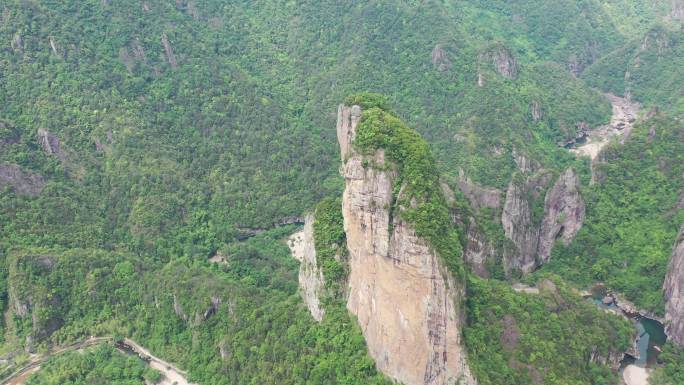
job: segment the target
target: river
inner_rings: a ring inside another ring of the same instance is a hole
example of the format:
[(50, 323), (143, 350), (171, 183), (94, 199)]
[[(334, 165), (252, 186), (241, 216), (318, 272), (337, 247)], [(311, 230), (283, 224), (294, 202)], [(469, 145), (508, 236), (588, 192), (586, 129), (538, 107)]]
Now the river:
[(566, 145), (570, 151), (578, 155), (590, 157), (592, 161), (596, 159), (601, 150), (609, 143), (613, 137), (617, 137), (621, 139), (628, 137), (636, 120), (639, 109), (639, 104), (606, 92), (605, 97), (611, 102), (612, 108), (612, 115), (610, 123), (601, 126), (586, 132), (575, 140)]
[(625, 317), (633, 321), (635, 328), (637, 337), (635, 343), (637, 353), (636, 357), (626, 353), (621, 363), (621, 372), (623, 379), (625, 385), (649, 385), (648, 379), (650, 372), (657, 364), (657, 359), (662, 347), (665, 343), (667, 339), (663, 324), (657, 320), (649, 318), (637, 313), (626, 312), (618, 306), (614, 297), (608, 293), (604, 286), (598, 286), (592, 288), (589, 298), (596, 304), (603, 309)]

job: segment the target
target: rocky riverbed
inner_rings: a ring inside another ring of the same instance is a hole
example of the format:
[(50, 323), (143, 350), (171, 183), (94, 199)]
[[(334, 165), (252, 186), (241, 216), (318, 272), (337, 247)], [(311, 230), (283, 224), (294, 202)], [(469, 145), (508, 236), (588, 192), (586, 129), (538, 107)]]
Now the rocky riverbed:
[(608, 93), (604, 95), (612, 103), (612, 117), (610, 123), (588, 131), (577, 140), (574, 145), (570, 143), (570, 151), (580, 156), (587, 156), (595, 160), (602, 149), (610, 142), (612, 138), (617, 137), (623, 140), (629, 136), (637, 117), (639, 109), (639, 104), (612, 94)]

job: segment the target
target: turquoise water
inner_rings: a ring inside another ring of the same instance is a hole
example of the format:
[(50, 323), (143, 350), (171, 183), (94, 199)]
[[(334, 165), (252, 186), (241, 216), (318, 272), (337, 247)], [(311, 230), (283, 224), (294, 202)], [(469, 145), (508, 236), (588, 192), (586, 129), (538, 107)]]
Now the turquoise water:
[[(627, 316), (634, 320), (638, 338), (637, 345), (640, 357), (633, 362), (635, 365), (643, 367), (651, 367), (656, 364), (658, 356), (660, 352), (658, 349), (662, 347), (666, 341), (666, 336), (663, 325), (659, 322), (655, 320), (639, 316), (633, 317)], [(613, 302), (609, 305), (605, 305), (600, 298), (593, 297), (593, 302), (603, 309), (612, 309), (618, 312), (622, 312)]]
[(650, 367), (656, 364), (658, 356), (660, 352), (657, 348), (662, 348), (667, 338), (665, 334), (663, 325), (658, 321), (643, 317), (637, 320), (637, 329), (641, 337), (637, 343), (640, 354), (640, 358), (634, 362), (639, 366)]

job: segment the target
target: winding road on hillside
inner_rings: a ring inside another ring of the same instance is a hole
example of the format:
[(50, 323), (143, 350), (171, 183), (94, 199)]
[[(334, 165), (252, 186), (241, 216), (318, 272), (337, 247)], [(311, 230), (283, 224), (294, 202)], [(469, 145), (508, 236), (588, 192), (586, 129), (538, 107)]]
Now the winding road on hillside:
[[(113, 337), (90, 337), (84, 341), (77, 343), (57, 348), (44, 355), (39, 355), (33, 356), (29, 362), (2, 380), (2, 385), (22, 385), (31, 374), (38, 371), (43, 363), (50, 358), (67, 352), (84, 349), (96, 345), (113, 341)], [(152, 368), (157, 370), (163, 374), (162, 380), (155, 385), (200, 385), (191, 383), (187, 380), (187, 374), (172, 364), (153, 355), (146, 349), (132, 340), (127, 338), (123, 340), (123, 346), (125, 351), (117, 346), (118, 350), (123, 351), (128, 354), (135, 353), (142, 359)]]

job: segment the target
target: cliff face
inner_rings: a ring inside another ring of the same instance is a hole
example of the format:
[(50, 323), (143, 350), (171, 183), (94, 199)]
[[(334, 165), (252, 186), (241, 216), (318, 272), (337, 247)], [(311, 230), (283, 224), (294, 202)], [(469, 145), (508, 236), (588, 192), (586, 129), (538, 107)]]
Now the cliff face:
[(496, 247), (490, 242), (482, 231), (480, 231), (474, 218), (470, 216), (468, 229), (466, 233), (466, 238), (467, 240), (463, 255), (466, 262), (470, 267), (472, 272), (480, 277), (487, 278), (491, 275), (487, 267), (487, 261), (495, 258), (497, 251)]
[(560, 239), (566, 246), (572, 241), (581, 228), (585, 217), (586, 211), (585, 204), (579, 192), (579, 179), (574, 170), (568, 168), (559, 178), (551, 190), (546, 193), (544, 208), (544, 218), (541, 226), (538, 250), (538, 255), (542, 263), (547, 262), (550, 257), (551, 251), (557, 239)]
[(383, 150), (377, 150), (373, 155), (361, 156), (352, 147), (361, 113), (360, 107), (339, 106), (337, 131), (343, 162), (341, 171), (346, 183), (343, 199), (343, 216), (350, 262), (348, 309), (356, 315), (367, 343), (370, 354), (376, 362), (378, 369), (390, 377), (407, 385), (431, 385), (456, 384), (460, 380), (462, 384), (476, 384), (470, 374), (461, 340), (462, 311), (457, 306), (464, 294), (464, 290), (449, 278), (437, 255), (428, 246), (426, 241), (417, 236), (412, 225), (397, 216), (391, 217), (393, 184), (397, 177), (396, 167), (386, 160)]
[(300, 292), (313, 318), (320, 323), (325, 313), (324, 309), (320, 305), (320, 294), (324, 287), (324, 279), (322, 271), (317, 265), (316, 254), (313, 235), (313, 216), (309, 215), (305, 219), (305, 224), (303, 230), (292, 235), (289, 240), (288, 244), (292, 254), (296, 259), (300, 261), (299, 280)]
[(548, 261), (553, 246), (558, 239), (567, 244), (573, 239), (582, 226), (585, 216), (585, 204), (579, 192), (579, 180), (574, 170), (568, 169), (558, 178), (556, 182), (545, 194), (543, 208), (543, 216), (540, 223), (534, 221), (533, 204), (541, 204), (540, 200), (552, 179), (552, 174), (548, 172), (541, 172), (531, 176), (522, 181), (511, 180), (507, 193), (501, 220), (506, 237), (512, 241), (512, 246), (504, 254), (504, 267), (507, 272), (518, 269), (524, 273), (532, 272), (539, 266)]
[(666, 332), (669, 338), (684, 347), (684, 226), (682, 226), (676, 241), (664, 284), (664, 290), (666, 305), (665, 324), (666, 322)]

